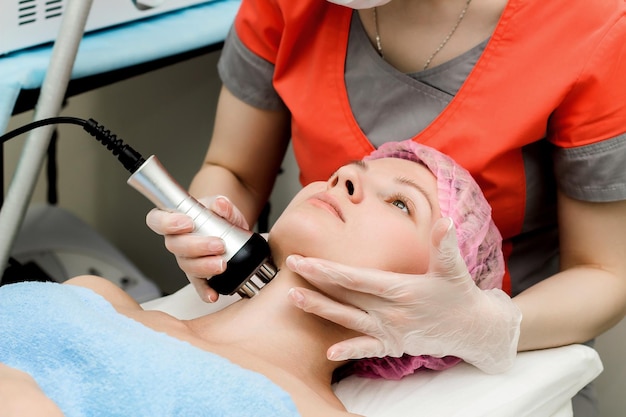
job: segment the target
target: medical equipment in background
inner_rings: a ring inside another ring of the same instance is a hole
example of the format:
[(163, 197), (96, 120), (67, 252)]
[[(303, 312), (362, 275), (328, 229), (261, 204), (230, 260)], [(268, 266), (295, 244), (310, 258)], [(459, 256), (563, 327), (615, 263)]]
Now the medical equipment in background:
[[(7, 53), (53, 41), (57, 36), (68, 0), (2, 0), (0, 4), (0, 56)], [(166, 12), (202, 3), (206, 3), (211, 0), (93, 0), (90, 13), (85, 26), (85, 32), (96, 30), (152, 16)]]
[(226, 271), (208, 279), (209, 285), (219, 293), (225, 295), (238, 294), (242, 297), (251, 298), (276, 275), (277, 269), (271, 264), (269, 246), (266, 240), (259, 234), (235, 226), (206, 208), (185, 191), (166, 171), (154, 155), (146, 159), (116, 136), (92, 119), (86, 120), (70, 117), (53, 117), (30, 123), (0, 136), (1, 143), (35, 128), (54, 124), (65, 123), (78, 125), (93, 136), (111, 151), (131, 174), (127, 182), (161, 209), (180, 212), (189, 215), (193, 220), (196, 233), (219, 237), (225, 242), (225, 252), (223, 256), (227, 263)]
[[(67, 0), (66, 6), (58, 34), (54, 43), (47, 71), (41, 87), (34, 114), (34, 120), (40, 120), (59, 115), (71, 76), (73, 67), (90, 9), (93, 0)], [(27, 210), (28, 204), (34, 190), (38, 175), (51, 142), (53, 131), (52, 126), (32, 131), (26, 140), (8, 190), (3, 201), (0, 213), (0, 266), (6, 265), (10, 256), (10, 251)]]
[(72, 277), (89, 274), (100, 276), (107, 279), (123, 289), (139, 303), (159, 298), (162, 294), (158, 287), (146, 277), (116, 248), (84, 222), (66, 210), (56, 206), (44, 204), (31, 205), (27, 212), (22, 226), (13, 246), (11, 256), (25, 268), (16, 268), (14, 275), (14, 282), (25, 278), (30, 280), (38, 278), (30, 276), (26, 277), (22, 275), (42, 273), (38, 280), (47, 280), (57, 282), (63, 282)]

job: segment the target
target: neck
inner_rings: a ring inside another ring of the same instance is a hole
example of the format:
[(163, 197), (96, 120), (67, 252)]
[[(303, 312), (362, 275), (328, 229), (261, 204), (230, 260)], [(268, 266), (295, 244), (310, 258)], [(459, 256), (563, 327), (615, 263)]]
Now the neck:
[(333, 362), (326, 359), (327, 350), (332, 344), (356, 335), (342, 327), (296, 308), (287, 299), (288, 290), (296, 286), (305, 287), (310, 286), (300, 277), (283, 266), (276, 277), (251, 299), (243, 299), (218, 312), (192, 320), (188, 323), (200, 337), (213, 343), (235, 346), (245, 350), (259, 358), (294, 375), (302, 380), (307, 381), (329, 388), (333, 371), (343, 363)]
[(507, 0), (472, 0), (470, 5), (464, 0), (423, 0), (419, 1), (407, 0), (394, 0), (376, 9), (378, 27), (376, 31), (372, 9), (359, 10), (361, 21), (373, 45), (377, 49), (377, 31), (384, 55), (385, 60), (401, 72), (410, 73), (423, 70), (428, 61), (427, 69), (450, 60), (468, 51), (491, 36), (496, 27), (500, 16), (506, 5)]

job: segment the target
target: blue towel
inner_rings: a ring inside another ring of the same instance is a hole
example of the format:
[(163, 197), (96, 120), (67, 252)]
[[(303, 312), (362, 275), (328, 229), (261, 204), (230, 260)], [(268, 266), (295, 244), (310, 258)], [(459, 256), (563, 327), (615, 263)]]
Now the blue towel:
[(67, 417), (78, 416), (102, 417), (159, 416), (256, 416), (299, 416), (289, 395), (262, 375), (242, 368), (223, 358), (151, 329), (117, 312), (105, 299), (88, 289), (55, 283), (27, 282), (0, 287), (0, 362), (31, 374), (43, 390), (61, 409)]

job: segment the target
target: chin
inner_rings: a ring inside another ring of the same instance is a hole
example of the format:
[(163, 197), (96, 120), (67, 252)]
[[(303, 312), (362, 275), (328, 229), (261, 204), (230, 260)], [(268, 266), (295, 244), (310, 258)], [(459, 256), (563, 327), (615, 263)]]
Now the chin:
[(280, 263), (284, 262), (285, 257), (291, 254), (298, 254), (304, 256), (324, 258), (328, 258), (328, 253), (332, 248), (336, 240), (332, 233), (329, 233), (328, 228), (323, 226), (309, 218), (302, 216), (298, 218), (298, 221), (289, 221), (294, 218), (292, 216), (283, 220), (280, 217), (270, 231), (268, 241), (275, 263)]

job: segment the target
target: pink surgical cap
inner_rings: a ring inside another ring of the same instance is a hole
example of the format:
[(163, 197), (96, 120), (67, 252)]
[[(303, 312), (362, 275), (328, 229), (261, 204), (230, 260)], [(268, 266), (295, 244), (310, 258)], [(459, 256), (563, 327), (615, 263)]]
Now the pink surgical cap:
[[(363, 160), (371, 160), (385, 158), (400, 158), (424, 164), (437, 177), (438, 197), (442, 217), (449, 217), (453, 220), (461, 254), (474, 281), (482, 289), (501, 288), (504, 271), (504, 262), (501, 248), (502, 238), (491, 217), (491, 208), (478, 185), (469, 172), (449, 157), (434, 149), (410, 140), (399, 142), (390, 142), (381, 146)], [(342, 376), (350, 374), (374, 378), (399, 379), (414, 372), (420, 368), (443, 370), (460, 362), (459, 358), (449, 357), (437, 358), (425, 355), (421, 356), (405, 355), (401, 357), (367, 358), (354, 361), (341, 372)]]

